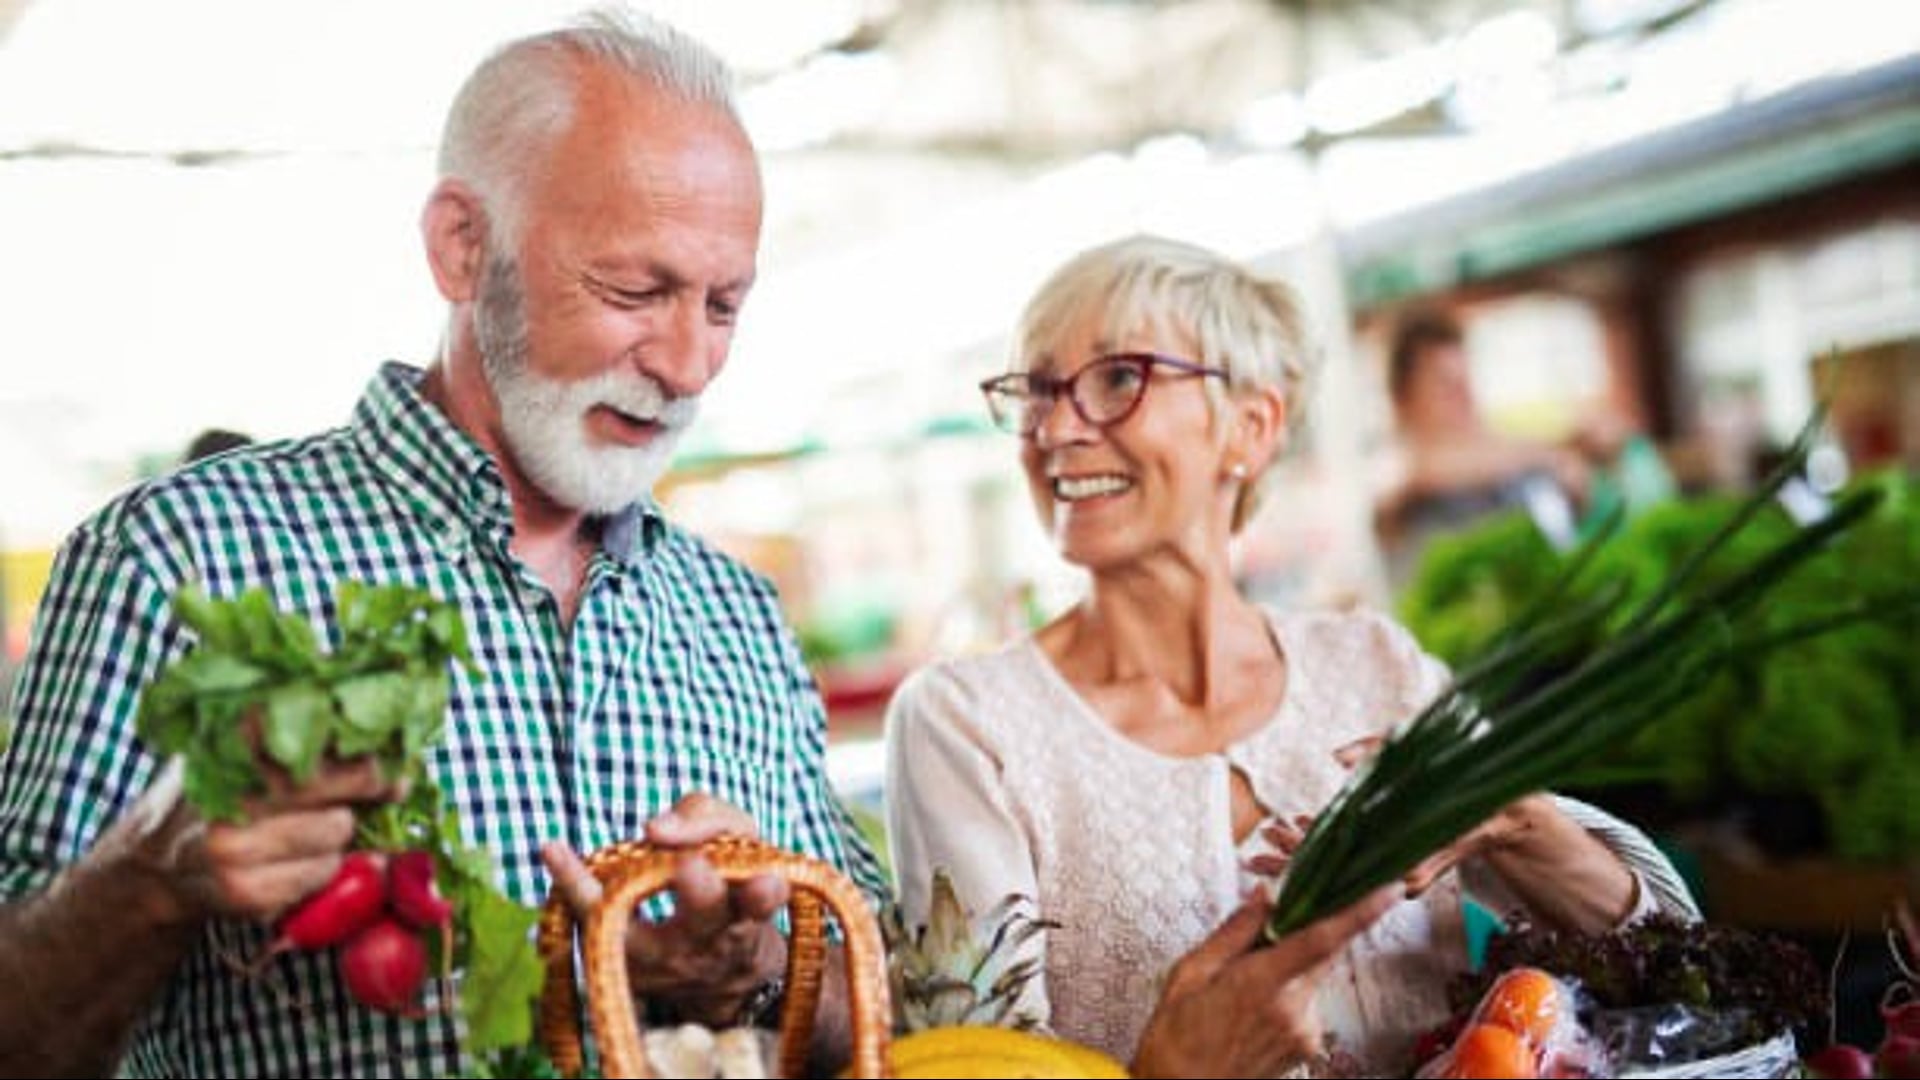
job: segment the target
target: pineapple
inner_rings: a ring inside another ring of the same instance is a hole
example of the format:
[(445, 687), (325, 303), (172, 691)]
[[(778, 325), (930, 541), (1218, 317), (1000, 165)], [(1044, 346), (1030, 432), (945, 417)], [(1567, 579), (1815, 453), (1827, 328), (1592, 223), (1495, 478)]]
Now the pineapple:
[(945, 868), (934, 869), (928, 923), (909, 933), (898, 905), (890, 906), (880, 921), (888, 952), (888, 978), (896, 1012), (895, 1029), (903, 1034), (950, 1026), (999, 1026), (1025, 1031), (1037, 1027), (1040, 1019), (1018, 1008), (1019, 998), (1029, 982), (1041, 973), (1037, 958), (1016, 959), (1022, 947), (1035, 935), (1059, 924), (1038, 917), (1033, 899), (1024, 895), (1009, 894), (977, 921), (960, 903)]

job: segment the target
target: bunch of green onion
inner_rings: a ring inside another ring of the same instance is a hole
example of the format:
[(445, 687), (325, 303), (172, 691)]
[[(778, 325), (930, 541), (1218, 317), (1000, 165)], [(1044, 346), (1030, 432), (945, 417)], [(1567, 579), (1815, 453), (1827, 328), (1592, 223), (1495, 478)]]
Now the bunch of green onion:
[(1727, 661), (1779, 648), (1846, 624), (1920, 607), (1920, 588), (1852, 600), (1780, 627), (1750, 616), (1769, 589), (1875, 510), (1880, 492), (1863, 489), (1839, 499), (1824, 517), (1769, 548), (1710, 588), (1687, 589), (1696, 574), (1803, 469), (1825, 416), (1819, 409), (1802, 429), (1782, 463), (1699, 549), (1677, 564), (1649, 598), (1630, 607), (1625, 582), (1609, 582), (1584, 599), (1571, 589), (1620, 522), (1617, 515), (1572, 553), (1560, 576), (1472, 661), (1461, 667), (1449, 688), (1419, 714), (1390, 734), (1314, 822), (1292, 857), (1265, 931), (1270, 941), (1333, 913), (1402, 876), (1513, 801), (1552, 786), (1604, 747), (1625, 740), (1711, 680)]

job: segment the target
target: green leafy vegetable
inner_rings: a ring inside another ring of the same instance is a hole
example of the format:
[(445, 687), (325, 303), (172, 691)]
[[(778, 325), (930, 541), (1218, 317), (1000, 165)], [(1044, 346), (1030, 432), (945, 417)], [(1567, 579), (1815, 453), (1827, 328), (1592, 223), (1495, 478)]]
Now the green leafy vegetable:
[(1745, 1020), (1736, 1042), (1755, 1044), (1791, 1027), (1805, 1038), (1826, 1015), (1825, 975), (1804, 947), (1782, 936), (1654, 914), (1631, 925), (1596, 935), (1538, 927), (1522, 922), (1489, 942), (1485, 965), (1477, 972), (1460, 976), (1448, 990), (1453, 1007), (1465, 1011), (1478, 1001), (1500, 972), (1528, 965), (1576, 980), (1600, 1008), (1614, 1009), (1679, 1003), (1699, 1009), (1734, 1010)]
[(457, 970), (465, 1049), (485, 1075), (538, 1075), (517, 1072), (533, 1033), (533, 1008), (544, 970), (530, 935), (538, 915), (497, 890), (492, 853), (463, 841), (458, 818), (425, 768), (425, 752), (443, 736), (451, 667), (473, 668), (459, 610), (420, 589), (346, 581), (334, 596), (339, 642), (327, 652), (304, 617), (277, 611), (265, 591), (254, 588), (230, 600), (214, 600), (190, 585), (174, 596), (174, 612), (198, 637), (197, 647), (163, 671), (143, 696), (136, 730), (156, 751), (184, 757), (186, 797), (210, 820), (243, 820), (248, 799), (266, 790), (266, 767), (278, 765), (297, 781), (311, 777), (324, 758), (372, 757), (389, 777), (407, 782), (403, 800), (360, 810), (355, 846), (372, 851), (430, 853), (436, 886), (452, 907), (450, 936), (429, 941), (434, 963)]
[[(1740, 538), (1803, 465), (1823, 415), (1815, 413), (1780, 468), (1697, 546), (1676, 559), (1643, 596), (1634, 597), (1631, 581), (1617, 575), (1588, 590), (1578, 587), (1619, 523), (1598, 531), (1456, 677), (1447, 691), (1387, 739), (1316, 820), (1292, 859), (1267, 928), (1271, 939), (1300, 928), (1396, 879), (1514, 799), (1553, 785), (1601, 750), (1633, 735), (1703, 687), (1726, 666), (1850, 625), (1912, 611), (1920, 602), (1920, 589), (1907, 582), (1881, 590), (1842, 589), (1834, 595), (1858, 598), (1778, 621), (1755, 616), (1767, 594), (1841, 535), (1867, 519), (1884, 497), (1878, 490), (1857, 491), (1840, 500), (1822, 520), (1752, 544)], [(1713, 579), (1701, 570), (1729, 555), (1738, 556)]]
[[(1920, 821), (1905, 796), (1920, 784), (1920, 730), (1909, 719), (1920, 714), (1920, 613), (1850, 623), (1789, 647), (1733, 657), (1706, 686), (1631, 737), (1603, 750), (1566, 779), (1574, 790), (1656, 781), (1682, 805), (1724, 805), (1755, 797), (1805, 799), (1819, 812), (1827, 850), (1853, 860), (1898, 860), (1920, 855)], [(1408, 625), (1431, 651), (1452, 662), (1464, 662), (1482, 648), (1534, 592), (1560, 572), (1561, 562), (1526, 521), (1498, 521), (1434, 544), (1400, 606)], [(1890, 471), (1858, 478), (1851, 490), (1878, 492), (1877, 512), (1834, 541), (1830, 552), (1773, 585), (1755, 622), (1783, 627), (1819, 619), (1839, 595), (1891, 593), (1920, 580), (1920, 490), (1910, 476)], [(1630, 601), (1648, 598), (1681, 554), (1701, 544), (1736, 512), (1738, 500), (1717, 496), (1667, 502), (1641, 514), (1598, 554), (1590, 579), (1627, 582)], [(1754, 553), (1794, 532), (1783, 515), (1757, 519), (1729, 544), (1722, 560), (1699, 571), (1703, 587), (1723, 580)], [(1589, 596), (1599, 587), (1585, 582), (1575, 592)]]

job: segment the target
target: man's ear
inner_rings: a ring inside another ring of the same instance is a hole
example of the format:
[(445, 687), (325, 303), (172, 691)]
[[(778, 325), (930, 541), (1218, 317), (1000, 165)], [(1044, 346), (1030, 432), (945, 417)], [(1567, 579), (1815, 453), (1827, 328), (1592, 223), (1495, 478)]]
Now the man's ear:
[(463, 181), (444, 178), (433, 190), (422, 212), (421, 229), (428, 260), (438, 289), (450, 303), (469, 302), (477, 296), (485, 262), (488, 237), (488, 220), (478, 194)]

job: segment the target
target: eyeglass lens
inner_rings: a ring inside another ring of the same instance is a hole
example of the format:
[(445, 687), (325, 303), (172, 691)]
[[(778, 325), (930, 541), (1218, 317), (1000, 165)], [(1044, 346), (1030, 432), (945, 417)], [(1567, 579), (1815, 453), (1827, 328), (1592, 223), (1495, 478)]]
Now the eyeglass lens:
[(1102, 425), (1118, 422), (1133, 410), (1145, 389), (1148, 363), (1137, 357), (1108, 357), (1093, 361), (1065, 380), (1035, 373), (1009, 378), (991, 387), (988, 398), (996, 419), (1007, 430), (1027, 435), (1036, 429), (1050, 407), (1063, 395), (1068, 397), (1081, 418), (1089, 424)]

